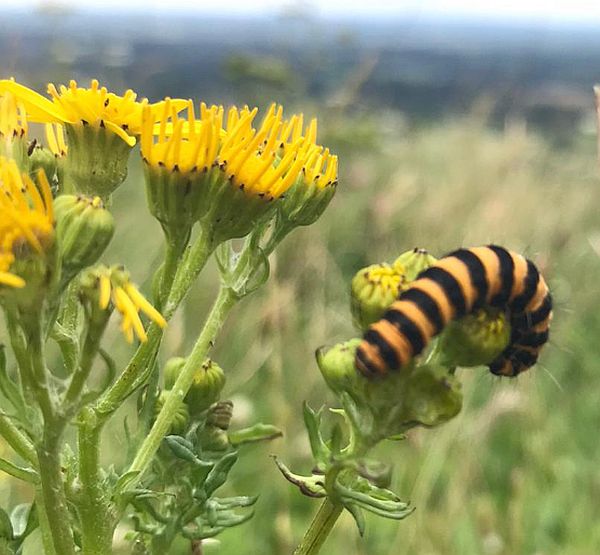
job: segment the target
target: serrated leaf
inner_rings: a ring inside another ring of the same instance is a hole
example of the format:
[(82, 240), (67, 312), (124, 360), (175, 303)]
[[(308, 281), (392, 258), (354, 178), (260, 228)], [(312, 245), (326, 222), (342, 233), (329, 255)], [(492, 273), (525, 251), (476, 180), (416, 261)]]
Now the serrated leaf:
[(231, 445), (236, 446), (249, 443), (272, 440), (279, 437), (283, 436), (283, 432), (275, 426), (267, 424), (258, 423), (257, 425), (227, 433)]

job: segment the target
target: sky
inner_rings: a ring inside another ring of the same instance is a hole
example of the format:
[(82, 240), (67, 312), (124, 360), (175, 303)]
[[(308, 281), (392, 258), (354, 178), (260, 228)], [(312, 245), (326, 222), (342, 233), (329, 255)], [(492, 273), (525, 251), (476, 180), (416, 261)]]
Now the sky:
[(301, 5), (304, 10), (313, 12), (318, 15), (342, 15), (359, 16), (380, 15), (384, 16), (403, 15), (444, 15), (456, 17), (469, 16), (511, 20), (565, 22), (571, 21), (588, 22), (600, 22), (600, 0), (385, 0), (302, 0), (285, 2), (285, 0), (0, 0), (0, 9), (20, 7), (36, 7), (44, 4), (63, 5), (76, 8), (101, 9), (116, 11), (127, 9), (134, 10), (154, 11), (165, 10), (183, 12), (235, 14), (279, 13), (282, 7), (288, 5)]

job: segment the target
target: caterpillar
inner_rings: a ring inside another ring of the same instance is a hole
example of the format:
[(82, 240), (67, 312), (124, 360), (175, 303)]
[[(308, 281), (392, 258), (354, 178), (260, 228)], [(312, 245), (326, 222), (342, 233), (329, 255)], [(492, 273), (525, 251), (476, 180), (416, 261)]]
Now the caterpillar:
[(448, 254), (420, 273), (376, 323), (372, 324), (365, 334), (356, 352), (355, 365), (362, 374), (369, 378), (381, 376), (405, 366), (424, 349), (433, 337), (440, 333), (449, 322), (486, 306), (495, 307), (505, 310), (511, 326), (511, 337), (508, 345), (500, 355), (488, 365), (494, 375), (514, 377), (535, 364), (541, 349), (548, 339), (550, 321), (552, 317), (552, 298), (546, 283), (533, 262), (516, 253), (496, 245), (469, 248), (462, 248)]

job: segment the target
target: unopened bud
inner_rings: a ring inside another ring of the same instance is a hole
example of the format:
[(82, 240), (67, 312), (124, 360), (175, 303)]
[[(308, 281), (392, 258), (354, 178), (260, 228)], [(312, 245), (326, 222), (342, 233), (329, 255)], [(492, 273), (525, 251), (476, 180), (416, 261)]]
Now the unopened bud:
[(406, 282), (405, 277), (393, 267), (387, 264), (375, 264), (359, 270), (354, 277), (351, 284), (351, 309), (355, 326), (364, 331), (373, 323), (379, 320), (387, 309), (398, 297)]
[[(173, 419), (169, 433), (174, 434), (182, 434), (186, 431), (189, 424), (190, 418), (188, 407), (185, 403), (179, 403), (175, 412), (175, 415)], [(160, 393), (155, 405), (155, 418), (156, 418), (166, 402), (168, 392), (164, 391)]]
[(105, 209), (102, 200), (98, 197), (90, 197), (70, 195), (62, 195), (55, 200), (55, 207), (57, 226), (57, 236), (62, 265), (63, 281), (69, 281), (81, 270), (95, 263), (106, 249), (114, 233), (114, 220), (109, 211)]
[(435, 264), (437, 259), (422, 248), (415, 248), (402, 254), (393, 262), (393, 267), (395, 271), (402, 275), (407, 283), (409, 283), (415, 280), (421, 272)]
[(470, 367), (488, 364), (494, 360), (507, 346), (510, 340), (511, 332), (511, 326), (507, 319), (505, 312), (494, 308), (483, 308), (458, 320), (450, 322), (446, 327), (440, 337), (438, 348), (441, 354), (441, 362), (446, 365)]
[(323, 348), (318, 349), (316, 353), (316, 357), (319, 368), (327, 384), (334, 393), (349, 392), (355, 388), (358, 376), (355, 364), (355, 356), (356, 350), (362, 339), (353, 339), (343, 343), (341, 343), (327, 350)]

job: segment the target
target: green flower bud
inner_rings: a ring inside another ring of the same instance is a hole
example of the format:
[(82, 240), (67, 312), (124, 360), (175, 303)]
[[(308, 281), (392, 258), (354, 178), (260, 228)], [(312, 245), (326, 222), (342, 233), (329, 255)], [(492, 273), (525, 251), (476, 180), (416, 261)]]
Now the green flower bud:
[[(194, 373), (192, 385), (185, 398), (185, 402), (189, 409), (190, 413), (194, 416), (198, 415), (206, 410), (214, 403), (218, 401), (226, 380), (225, 375), (220, 366), (210, 359), (207, 359)], [(164, 371), (164, 380), (166, 389), (172, 389), (186, 362), (184, 358), (177, 357), (169, 360), (165, 366)]]
[[(173, 434), (183, 434), (187, 430), (190, 420), (189, 409), (185, 403), (180, 403), (177, 407), (174, 419), (173, 419), (171, 427), (168, 433)], [(156, 418), (166, 402), (168, 392), (164, 391), (160, 393), (155, 405), (155, 418)]]
[(406, 284), (406, 280), (403, 274), (388, 264), (374, 264), (358, 271), (351, 282), (351, 310), (356, 327), (364, 331), (373, 323), (379, 320), (387, 309), (396, 299)]
[(56, 220), (57, 224), (56, 231), (62, 264), (63, 276), (63, 281), (68, 282), (81, 270), (95, 263), (106, 249), (114, 233), (114, 220), (109, 211), (105, 209), (102, 200), (98, 197), (91, 198), (83, 196), (63, 195), (56, 199), (55, 204)]
[(508, 346), (511, 334), (511, 327), (505, 312), (494, 308), (483, 308), (458, 320), (453, 321), (448, 324), (439, 338), (438, 349), (440, 353), (440, 362), (445, 365), (470, 367), (489, 364)]
[(53, 185), (56, 181), (57, 171), (57, 158), (52, 152), (33, 141), (29, 147), (29, 157), (30, 173), (33, 174), (37, 173), (37, 170), (42, 169), (49, 180)]
[(357, 338), (344, 343), (339, 344), (327, 350), (323, 347), (317, 350), (316, 355), (317, 363), (322, 374), (329, 388), (336, 393), (349, 392), (353, 392), (358, 384), (358, 374), (355, 365), (355, 352), (362, 339)]
[(437, 260), (434, 256), (430, 255), (425, 249), (419, 248), (415, 248), (402, 254), (393, 262), (393, 267), (399, 274), (403, 275), (407, 283), (414, 281), (421, 272), (435, 264)]
[(171, 390), (181, 372), (186, 361), (186, 359), (182, 357), (173, 357), (168, 360), (165, 365), (163, 370), (164, 384), (164, 388), (167, 390)]
[(128, 160), (132, 147), (118, 135), (102, 126), (80, 124), (74, 125), (66, 124), (65, 128), (67, 136), (68, 150), (64, 165), (64, 192), (68, 193), (98, 196), (106, 202), (110, 196), (126, 178)]

